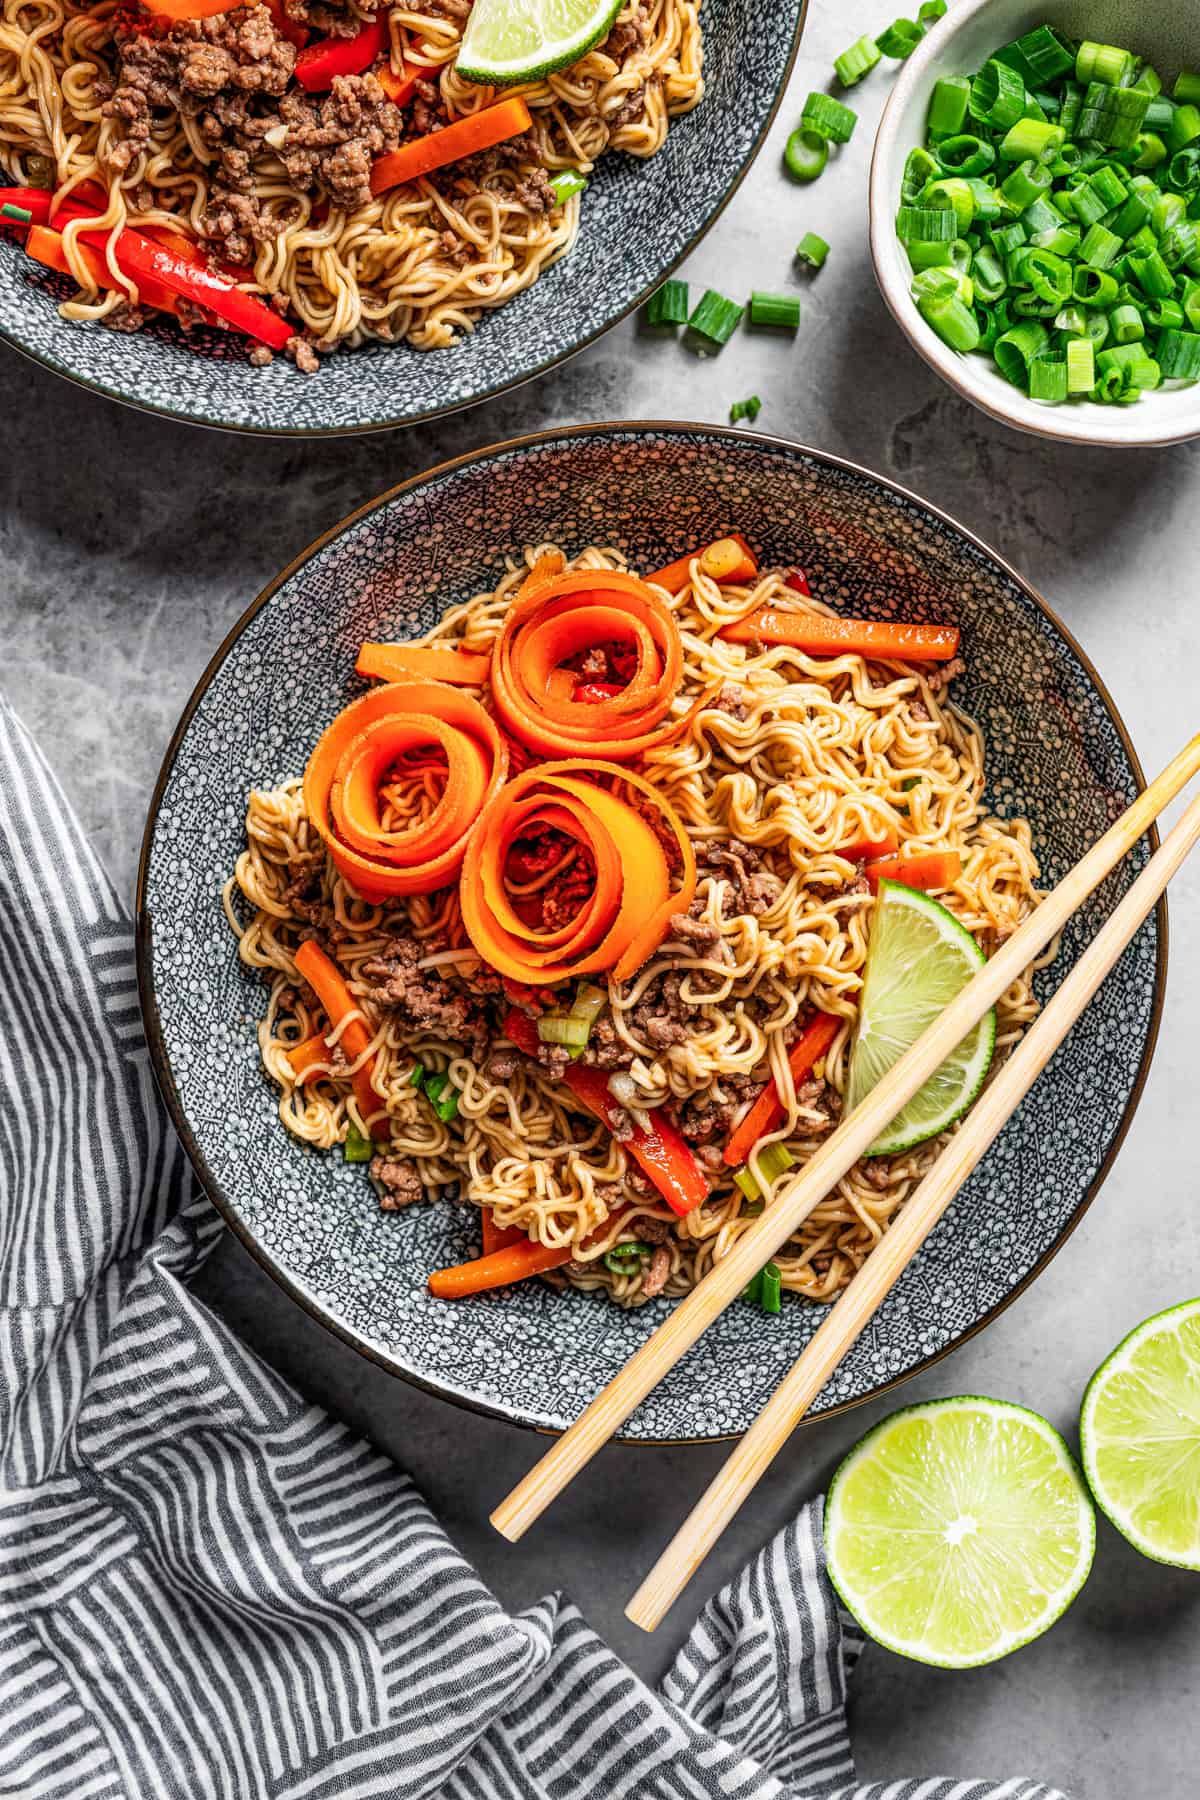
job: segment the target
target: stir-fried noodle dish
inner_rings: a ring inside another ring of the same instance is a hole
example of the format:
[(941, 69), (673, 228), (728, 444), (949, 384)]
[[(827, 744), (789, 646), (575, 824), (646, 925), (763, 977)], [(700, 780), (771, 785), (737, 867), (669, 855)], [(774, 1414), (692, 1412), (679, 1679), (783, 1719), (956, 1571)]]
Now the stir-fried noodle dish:
[(16, 233), (35, 260), (72, 278), (79, 291), (62, 305), (64, 316), (133, 331), (150, 311), (171, 313), (185, 330), (202, 322), (244, 335), (256, 365), (283, 351), (311, 372), (320, 353), (374, 339), (428, 349), (450, 345), (567, 253), (586, 218), (586, 179), (606, 150), (649, 158), (663, 146), (671, 120), (695, 107), (703, 93), (699, 0), (628, 0), (606, 37), (571, 67), (499, 89), (466, 81), (456, 63), (473, 0), (272, 0), (236, 6), (217, 0), (92, 0), (0, 0), (0, 177), (17, 185), (0, 189), (0, 232)]
[[(243, 963), (262, 973), (268, 995), (257, 1034), (284, 1127), (309, 1144), (366, 1164), (385, 1210), (440, 1200), (480, 1210), (483, 1252), (457, 1268), (429, 1273), (432, 1291), (451, 1299), (533, 1276), (607, 1293), (624, 1307), (690, 1290), (820, 1144), (841, 1114), (876, 913), (889, 880), (936, 898), (988, 955), (1036, 906), (1038, 868), (1027, 823), (985, 810), (985, 745), (949, 694), (969, 649), (950, 626), (842, 619), (820, 603), (798, 571), (759, 567), (746, 541), (733, 535), (639, 580), (612, 549), (534, 547), (489, 590), (449, 609), (422, 641), (363, 645), (356, 668), (365, 690), (331, 722), (295, 779), (248, 796), (246, 848), (224, 893)], [(776, 1256), (773, 1290), (829, 1301), (860, 1266), (937, 1154), (937, 1139), (859, 1162)], [(1037, 1010), (1028, 973), (998, 1006), (996, 1048), (1009, 1047)]]

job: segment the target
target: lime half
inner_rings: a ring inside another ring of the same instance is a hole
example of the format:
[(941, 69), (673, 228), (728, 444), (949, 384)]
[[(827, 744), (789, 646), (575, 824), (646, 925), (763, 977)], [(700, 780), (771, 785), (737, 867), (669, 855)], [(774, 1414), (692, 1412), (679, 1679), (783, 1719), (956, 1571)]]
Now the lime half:
[(466, 80), (485, 85), (500, 85), (533, 80), (577, 61), (607, 36), (625, 0), (475, 0), (457, 58), (457, 72)]
[(966, 1668), (994, 1661), (1041, 1635), (1064, 1613), (1088, 1577), (1095, 1546), (1095, 1515), (1080, 1473), (1060, 1435), (1041, 1416), (1009, 1403), (964, 1396), (915, 1406), (893, 1414), (864, 1438), (839, 1467), (827, 1495), (824, 1529), (830, 1575), (841, 1598), (868, 1634), (899, 1654), (943, 1667)]
[[(873, 918), (857, 1030), (851, 1054), (846, 1099), (847, 1110), (853, 1110), (986, 962), (977, 942), (944, 907), (923, 892), (887, 880), (881, 881)], [(868, 1155), (892, 1155), (914, 1147), (947, 1128), (969, 1107), (981, 1088), (992, 1058), (996, 1031), (995, 1011), (990, 1011), (872, 1145)]]
[(1096, 1501), (1119, 1531), (1146, 1557), (1200, 1571), (1200, 1302), (1197, 1298), (1150, 1318), (1129, 1334), (1093, 1375), (1082, 1402), (1080, 1428), (1084, 1470)]

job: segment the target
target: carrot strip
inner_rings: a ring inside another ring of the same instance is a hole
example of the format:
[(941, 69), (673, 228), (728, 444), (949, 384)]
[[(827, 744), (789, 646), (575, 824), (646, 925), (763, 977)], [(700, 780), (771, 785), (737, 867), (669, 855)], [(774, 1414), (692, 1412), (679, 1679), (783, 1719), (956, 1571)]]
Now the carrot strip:
[[(299, 946), (294, 958), (298, 971), (313, 990), (325, 1011), (334, 1032), (347, 1020), (338, 1041), (349, 1061), (356, 1062), (370, 1046), (371, 1034), (350, 991), (340, 970), (313, 939)], [(374, 1057), (370, 1057), (353, 1075), (352, 1083), (362, 1116), (372, 1136), (385, 1139), (390, 1133), (383, 1101), (373, 1088)]]
[(451, 646), (368, 642), (361, 645), (355, 671), (364, 678), (393, 683), (412, 681), (443, 681), (456, 686), (479, 687), (487, 681), (491, 662), (490, 654), (469, 653)]
[(758, 563), (748, 543), (739, 533), (733, 533), (700, 549), (691, 552), (665, 567), (645, 576), (645, 580), (665, 589), (673, 595), (679, 593), (691, 580), (691, 564), (698, 559), (702, 572), (721, 583), (743, 583), (752, 579), (758, 572)]
[(285, 1053), (298, 1082), (303, 1083), (314, 1068), (320, 1065), (328, 1065), (331, 1053), (323, 1032), (317, 1032), (294, 1046)]
[(488, 1257), (497, 1251), (505, 1249), (523, 1241), (529, 1241), (526, 1232), (518, 1226), (501, 1229), (495, 1223), (491, 1207), (483, 1206), (482, 1211), (483, 1254)]
[(961, 858), (958, 852), (946, 851), (895, 857), (876, 861), (867, 865), (863, 872), (872, 888), (876, 889), (880, 881), (889, 880), (926, 891), (932, 891), (953, 886), (961, 876)]
[(146, 10), (159, 17), (175, 21), (196, 20), (213, 17), (230, 10), (237, 5), (243, 4), (245, 0), (144, 0)]
[(389, 63), (384, 63), (372, 72), (389, 99), (397, 106), (402, 108), (408, 105), (415, 93), (418, 76), (406, 65), (402, 74), (394, 71)]
[(525, 1237), (522, 1242), (501, 1248), (466, 1263), (431, 1273), (426, 1281), (430, 1293), (440, 1299), (458, 1299), (514, 1284), (537, 1274), (560, 1267), (572, 1258), (572, 1248), (550, 1248)]
[(861, 839), (839, 847), (836, 854), (847, 861), (858, 862), (869, 862), (897, 855), (899, 848), (898, 836), (895, 831), (889, 829), (883, 837), (876, 839)]
[[(740, 1167), (760, 1139), (776, 1128), (785, 1116), (785, 1109), (774, 1084), (769, 1082), (737, 1125), (724, 1151), (724, 1160), (729, 1167)], [(843, 1021), (832, 1015), (817, 1013), (804, 1030), (788, 1056), (794, 1087), (798, 1087), (808, 1076), (817, 1062), (832, 1044)]]
[[(42, 265), (76, 280), (61, 233), (46, 226), (34, 225), (29, 230), (25, 245), (26, 254)], [(118, 286), (101, 251), (91, 243), (79, 239), (76, 247), (94, 287), (99, 290), (112, 290)], [(177, 313), (177, 299), (167, 290), (145, 277), (137, 281), (140, 302), (168, 313)]]
[(855, 654), (879, 660), (914, 661), (948, 661), (957, 654), (961, 634), (957, 628), (930, 624), (848, 619), (807, 612), (786, 612), (766, 606), (721, 629), (720, 638), (733, 643), (758, 642), (791, 646), (815, 657)]
[(521, 98), (512, 97), (458, 120), (444, 128), (407, 143), (376, 161), (371, 172), (371, 192), (377, 195), (398, 185), (411, 182), (437, 169), (489, 148), (530, 129), (532, 122), (528, 107)]

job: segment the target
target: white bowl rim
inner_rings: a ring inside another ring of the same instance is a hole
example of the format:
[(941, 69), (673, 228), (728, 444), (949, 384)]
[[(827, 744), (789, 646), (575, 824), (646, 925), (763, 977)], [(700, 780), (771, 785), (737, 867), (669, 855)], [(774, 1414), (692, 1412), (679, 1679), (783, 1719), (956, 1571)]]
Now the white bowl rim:
[(894, 263), (896, 174), (912, 146), (899, 144), (901, 117), (935, 60), (959, 30), (991, 6), (994, 0), (957, 0), (953, 10), (934, 26), (906, 59), (886, 103), (876, 132), (869, 175), (869, 238), (875, 278), (889, 311), (916, 352), (959, 394), (988, 415), (1011, 428), (1056, 441), (1115, 448), (1161, 447), (1200, 437), (1200, 384), (1194, 389), (1195, 406), (1190, 416), (1156, 424), (1153, 395), (1135, 408), (1110, 408), (1088, 402), (1050, 408), (988, 378), (984, 360), (955, 352), (927, 327), (915, 310), (908, 285)]

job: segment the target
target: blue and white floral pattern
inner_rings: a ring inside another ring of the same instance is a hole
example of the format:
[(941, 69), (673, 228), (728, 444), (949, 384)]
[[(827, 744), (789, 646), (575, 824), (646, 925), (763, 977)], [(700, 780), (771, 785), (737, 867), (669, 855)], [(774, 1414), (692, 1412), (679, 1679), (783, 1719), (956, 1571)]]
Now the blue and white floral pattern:
[[(298, 773), (319, 731), (360, 686), (352, 672), (359, 641), (423, 632), (448, 604), (492, 584), (505, 556), (537, 542), (617, 544), (641, 568), (671, 559), (683, 549), (741, 527), (768, 563), (802, 564), (819, 594), (852, 612), (959, 622), (969, 668), (956, 692), (989, 736), (990, 804), (1031, 819), (1046, 881), (1056, 881), (1135, 795), (1139, 775), (1117, 717), (1079, 653), (1038, 599), (989, 552), (918, 501), (859, 470), (795, 447), (705, 427), (584, 427), (465, 458), (382, 498), (320, 547), (248, 613), (197, 692), (168, 755), (147, 831), (140, 897), (141, 974), (152, 1048), (176, 1120), (210, 1192), (257, 1256), (301, 1301), (362, 1351), (448, 1397), (539, 1427), (562, 1428), (662, 1319), (665, 1301), (626, 1315), (601, 1298), (530, 1284), (456, 1306), (430, 1298), (427, 1271), (478, 1253), (476, 1212), (448, 1203), (382, 1215), (361, 1169), (300, 1145), (280, 1127), (254, 1039), (264, 990), (239, 963), (218, 894), (242, 847), (245, 792)], [(862, 1399), (909, 1373), (983, 1323), (1054, 1251), (1096, 1189), (1131, 1110), (1153, 1045), (1165, 953), (1161, 918), (1152, 918), (817, 1404), (820, 1410)], [(646, 1439), (711, 1437), (744, 1429), (822, 1319), (821, 1307), (790, 1299), (768, 1332), (751, 1308), (733, 1306), (629, 1421), (628, 1436)], [(1145, 858), (1142, 852), (1081, 911), (1044, 983), (1055, 986)]]
[(186, 338), (165, 318), (132, 336), (60, 319), (55, 306), (73, 285), (29, 260), (14, 240), (0, 233), (0, 335), (58, 372), (131, 405), (208, 425), (279, 435), (336, 434), (410, 424), (468, 406), (544, 372), (596, 337), (646, 297), (702, 237), (747, 171), (768, 129), (798, 46), (807, 0), (703, 0), (706, 95), (700, 107), (674, 123), (662, 152), (647, 163), (621, 154), (601, 159), (582, 199), (582, 233), (569, 256), (456, 345), (433, 352), (377, 344), (324, 358), (319, 376), (303, 376), (282, 355), (265, 371), (250, 367), (244, 338), (197, 328)]

